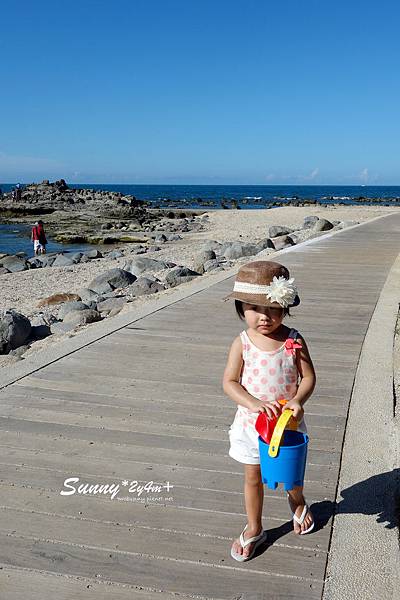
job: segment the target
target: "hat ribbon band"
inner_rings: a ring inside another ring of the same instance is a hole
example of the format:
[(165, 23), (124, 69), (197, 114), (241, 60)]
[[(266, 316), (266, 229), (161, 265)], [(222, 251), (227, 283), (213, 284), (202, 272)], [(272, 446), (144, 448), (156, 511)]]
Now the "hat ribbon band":
[(234, 292), (248, 293), (253, 294), (265, 294), (271, 290), (270, 285), (260, 285), (244, 282), (235, 281), (233, 289)]

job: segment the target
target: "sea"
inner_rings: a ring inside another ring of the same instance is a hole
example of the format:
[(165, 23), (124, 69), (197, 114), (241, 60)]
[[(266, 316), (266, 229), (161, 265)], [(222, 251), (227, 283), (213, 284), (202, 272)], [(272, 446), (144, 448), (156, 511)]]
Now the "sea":
[[(151, 206), (162, 208), (211, 209), (240, 208), (244, 209), (270, 208), (274, 202), (285, 203), (294, 200), (315, 200), (320, 203), (329, 205), (339, 203), (346, 205), (360, 205), (360, 200), (365, 199), (365, 203), (371, 204), (388, 205), (400, 200), (400, 186), (372, 186), (366, 185), (358, 186), (310, 185), (306, 186), (294, 185), (170, 185), (122, 184), (88, 184), (68, 184), (70, 188), (102, 190), (130, 195), (149, 202)], [(29, 251), (31, 255), (31, 246), (28, 227), (0, 225), (0, 252), (14, 253), (20, 251)], [(82, 247), (58, 244), (49, 240), (48, 251), (74, 250), (79, 251)], [(16, 183), (0, 183), (0, 189), (4, 192), (10, 192)]]

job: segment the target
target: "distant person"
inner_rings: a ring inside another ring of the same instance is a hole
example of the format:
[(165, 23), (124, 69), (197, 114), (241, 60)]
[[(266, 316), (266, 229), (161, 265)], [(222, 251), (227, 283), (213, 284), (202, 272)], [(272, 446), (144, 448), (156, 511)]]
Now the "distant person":
[(40, 220), (33, 225), (31, 239), (33, 241), (34, 249), (34, 254), (37, 255), (46, 253), (46, 249), (47, 241), (45, 234), (43, 222)]
[(16, 186), (15, 194), (16, 198), (15, 198), (17, 202), (21, 201), (22, 197), (22, 190), (20, 185), (19, 182)]
[(15, 188), (13, 188), (11, 193), (12, 199), (12, 201), (16, 201), (16, 192)]

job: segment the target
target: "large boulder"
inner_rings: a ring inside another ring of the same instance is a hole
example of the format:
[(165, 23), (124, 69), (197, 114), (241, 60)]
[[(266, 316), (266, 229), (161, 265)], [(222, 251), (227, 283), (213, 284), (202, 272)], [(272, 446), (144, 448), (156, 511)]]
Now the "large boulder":
[(31, 266), (27, 260), (22, 257), (14, 256), (6, 256), (0, 260), (0, 265), (8, 269), (11, 273), (23, 271), (29, 269)]
[(79, 291), (79, 295), (81, 298), (82, 302), (86, 303), (94, 301), (96, 302), (99, 299), (100, 295), (99, 293), (88, 288), (83, 288)]
[(89, 259), (103, 258), (101, 257), (103, 256), (102, 253), (97, 249), (92, 249), (94, 250), (89, 250), (84, 252), (83, 255)]
[(71, 266), (76, 263), (75, 262), (72, 257), (71, 255), (62, 254), (58, 254), (55, 259), (52, 265), (52, 266), (56, 267), (67, 266)]
[(166, 262), (148, 258), (143, 256), (137, 256), (130, 260), (124, 265), (124, 269), (136, 276), (138, 276), (142, 273), (146, 272), (150, 272), (161, 271), (161, 270), (176, 266), (175, 263)]
[(31, 333), (31, 324), (28, 318), (21, 314), (13, 310), (2, 311), (0, 315), (0, 354), (7, 354), (12, 350), (24, 345)]
[(183, 266), (176, 266), (166, 275), (165, 280), (171, 288), (181, 284), (192, 280), (201, 275), (197, 272), (193, 271), (187, 267)]
[(127, 293), (132, 296), (137, 296), (153, 294), (166, 289), (165, 285), (158, 281), (149, 277), (140, 276), (130, 287), (126, 289)]
[(285, 235), (280, 236), (275, 238), (272, 238), (271, 241), (275, 250), (277, 251), (293, 245), (295, 245), (293, 241), (290, 237), (286, 235)]
[(68, 313), (66, 315), (64, 318), (64, 323), (68, 323), (77, 326), (88, 324), (101, 320), (101, 315), (97, 310), (89, 309), (84, 310), (75, 310)]
[(100, 294), (106, 293), (112, 291), (113, 289), (126, 287), (135, 281), (136, 276), (127, 270), (118, 268), (114, 268), (96, 277), (89, 285), (89, 289)]
[(308, 229), (313, 228), (316, 223), (319, 219), (319, 217), (317, 216), (308, 216), (304, 218), (303, 225), (303, 229)]
[(60, 309), (58, 315), (60, 319), (64, 319), (64, 318), (69, 312), (77, 310), (77, 311), (81, 310), (85, 310), (89, 308), (84, 302), (80, 301), (72, 301), (63, 304)]
[(285, 226), (274, 225), (269, 228), (269, 237), (271, 238), (275, 238), (280, 236), (287, 235), (293, 232), (293, 229)]
[(120, 310), (127, 302), (127, 297), (118, 297), (116, 298), (110, 298), (97, 303), (97, 310), (101, 313), (109, 313), (118, 309)]
[(218, 249), (221, 247), (221, 243), (217, 241), (213, 240), (210, 240), (206, 241), (203, 247), (203, 250), (213, 250), (218, 253)]
[(322, 218), (321, 218), (314, 224), (313, 229), (315, 231), (327, 231), (333, 228), (334, 227), (332, 223), (326, 219)]
[(251, 244), (235, 241), (231, 245), (227, 247), (224, 253), (225, 258), (229, 260), (233, 259), (237, 259), (246, 256), (252, 256), (258, 253), (260, 249), (256, 244)]

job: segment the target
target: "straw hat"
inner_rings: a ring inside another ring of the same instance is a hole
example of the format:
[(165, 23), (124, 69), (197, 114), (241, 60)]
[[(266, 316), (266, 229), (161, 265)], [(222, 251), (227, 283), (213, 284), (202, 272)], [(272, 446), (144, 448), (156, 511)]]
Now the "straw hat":
[(291, 307), (299, 305), (300, 301), (294, 281), (290, 276), (288, 269), (284, 266), (278, 263), (270, 261), (255, 261), (243, 265), (239, 270), (236, 277), (233, 290), (224, 300), (231, 298), (247, 303), (262, 306)]

